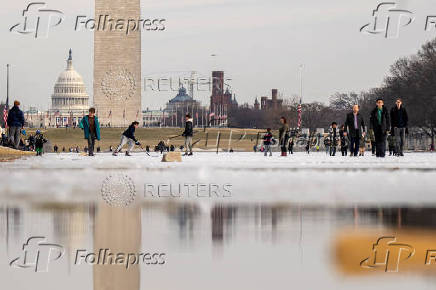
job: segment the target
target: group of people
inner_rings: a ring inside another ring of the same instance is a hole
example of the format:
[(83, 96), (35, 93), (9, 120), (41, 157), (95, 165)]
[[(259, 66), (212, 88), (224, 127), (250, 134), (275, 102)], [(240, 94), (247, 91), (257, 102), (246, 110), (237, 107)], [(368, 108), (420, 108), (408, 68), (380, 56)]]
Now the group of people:
[[(385, 157), (386, 151), (386, 142), (389, 135), (389, 150), (391, 155), (404, 156), (405, 136), (408, 132), (408, 114), (402, 103), (401, 97), (397, 99), (395, 105), (390, 111), (385, 107), (383, 99), (379, 98), (376, 102), (376, 107), (371, 111), (369, 125), (369, 136), (373, 153), (378, 157)], [(332, 122), (328, 136), (324, 141), (327, 155), (336, 156), (336, 146), (340, 145), (341, 153), (344, 157), (349, 149), (351, 156), (363, 155), (367, 137), (367, 133), (364, 118), (359, 112), (359, 105), (354, 105), (351, 112), (347, 115), (344, 123), (339, 130), (337, 122)], [(271, 128), (268, 128), (266, 133), (263, 137), (263, 147), (264, 155), (272, 155), (272, 146), (278, 142), (281, 150), (281, 156), (287, 156), (288, 152), (293, 155), (294, 140), (290, 135), (290, 129), (286, 118), (281, 116), (278, 140), (274, 139)], [(1, 139), (17, 149), (19, 148), (22, 130), (24, 126), (24, 113), (19, 109), (20, 101), (14, 101), (14, 106), (10, 109), (6, 123), (9, 130), (9, 136), (7, 140), (3, 131)], [(88, 143), (87, 152), (89, 156), (94, 156), (95, 141), (101, 139), (99, 122), (95, 108), (89, 108), (89, 114), (83, 117), (79, 125), (84, 131), (84, 137)], [(124, 146), (129, 145), (124, 155), (129, 156), (135, 145), (142, 147), (140, 142), (135, 138), (135, 132), (140, 122), (134, 121), (123, 133), (119, 144), (112, 154), (116, 157)], [(185, 139), (185, 155), (193, 155), (192, 149), (193, 127), (193, 120), (190, 114), (185, 115), (185, 131), (181, 134)], [(43, 144), (47, 141), (38, 129), (34, 138), (32, 135), (32, 144), (39, 155), (41, 155)], [(310, 150), (310, 139), (305, 147), (308, 153)]]
[[(369, 137), (371, 141), (372, 152), (375, 156), (383, 158), (386, 153), (386, 142), (389, 135), (389, 147), (390, 155), (404, 156), (405, 137), (408, 132), (408, 115), (406, 110), (403, 105), (401, 98), (397, 98), (395, 105), (390, 111), (385, 107), (383, 99), (379, 98), (376, 101), (376, 106), (371, 112), (369, 122)], [(359, 112), (359, 105), (354, 105), (351, 112), (347, 114), (344, 125), (343, 124), (339, 130), (337, 122), (332, 122), (328, 135), (324, 140), (326, 151), (330, 156), (335, 156), (338, 145), (340, 145), (341, 155), (346, 157), (348, 149), (351, 156), (363, 156), (365, 151), (365, 146), (367, 138), (367, 133), (364, 118)], [(289, 126), (285, 117), (281, 117), (280, 120), (279, 136), (278, 140), (281, 151), (281, 156), (287, 156), (287, 152), (293, 153), (294, 140), (290, 135), (290, 131)], [(272, 134), (269, 127), (263, 138), (263, 147), (265, 157), (268, 153), (272, 156), (272, 150), (271, 146), (277, 143)], [(311, 140), (308, 140), (306, 147), (307, 154), (310, 152)]]
[[(382, 158), (385, 157), (386, 151), (386, 143), (388, 135), (389, 135), (395, 138), (395, 149), (394, 151), (396, 156), (404, 156), (405, 135), (408, 133), (408, 115), (406, 110), (403, 105), (401, 98), (396, 99), (395, 105), (390, 111), (385, 107), (383, 99), (379, 98), (376, 101), (376, 107), (370, 112), (369, 131), (373, 149), (375, 149), (375, 155)], [(364, 138), (366, 134), (366, 129), (364, 120), (359, 111), (359, 106), (354, 104), (352, 112), (348, 114), (345, 122), (343, 135), (344, 134), (349, 137), (350, 143), (350, 152), (352, 156), (357, 156), (359, 152), (359, 147), (362, 137)]]
[[(94, 156), (95, 141), (101, 139), (100, 130), (100, 126), (98, 118), (95, 114), (95, 108), (90, 108), (88, 115), (84, 116), (80, 122), (79, 127), (83, 129), (84, 133), (84, 137), (88, 143), (88, 156)], [(122, 133), (120, 142), (116, 149), (112, 153), (113, 156), (117, 156), (118, 154), (127, 143), (128, 147), (125, 153), (126, 156), (131, 156), (131, 152), (135, 145), (142, 147), (141, 143), (137, 139), (135, 136), (135, 131), (139, 126), (139, 121), (135, 121)], [(193, 126), (193, 121), (191, 116), (188, 113), (185, 117), (185, 129), (182, 134), (185, 138), (185, 146), (186, 150), (184, 156), (193, 156), (192, 148)], [(161, 152), (164, 151), (163, 146), (159, 146), (161, 147)], [(168, 148), (173, 151), (176, 148)], [(149, 146), (146, 151), (149, 152)]]

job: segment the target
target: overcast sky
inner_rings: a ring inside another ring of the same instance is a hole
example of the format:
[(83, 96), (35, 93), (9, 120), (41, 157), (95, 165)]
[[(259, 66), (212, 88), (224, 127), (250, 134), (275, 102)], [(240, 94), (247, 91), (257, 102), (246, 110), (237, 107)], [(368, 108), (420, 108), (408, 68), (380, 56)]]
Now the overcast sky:
[[(387, 39), (380, 35), (368, 35), (358, 31), (363, 25), (372, 21), (372, 11), (382, 1), (364, 0), (275, 0), (271, 1), (247, 0), (142, 0), (141, 13), (144, 18), (165, 18), (166, 31), (156, 32), (142, 32), (142, 77), (189, 76), (189, 71), (197, 71), (200, 76), (209, 76), (212, 69), (224, 70), (239, 102), (252, 104), (256, 96), (269, 95), (272, 88), (277, 88), (286, 96), (299, 94), (299, 65), (304, 63), (304, 102), (317, 101), (328, 102), (328, 97), (336, 92), (361, 91), (380, 85), (390, 66), (397, 58), (415, 53), (425, 41), (436, 37), (436, 31), (424, 31), (427, 15), (436, 15), (436, 0), (397, 1), (399, 8), (413, 11), (414, 23), (400, 29), (399, 38)], [(11, 63), (11, 99), (19, 98), (25, 107), (32, 105), (47, 109), (57, 76), (65, 67), (69, 48), (73, 49), (74, 67), (84, 78), (88, 93), (92, 98), (93, 66), (93, 33), (89, 31), (74, 32), (75, 16), (80, 15), (94, 16), (94, 2), (86, 0), (46, 0), (48, 9), (60, 10), (66, 15), (63, 23), (49, 31), (49, 37), (36, 39), (31, 35), (24, 35), (10, 32), (8, 28), (22, 21), (22, 10), (31, 2), (18, 0), (2, 0), (3, 4), (0, 13), (0, 97), (4, 103), (6, 92), (6, 64)], [(142, 89), (142, 108), (160, 108), (177, 92), (154, 92)], [(197, 92), (195, 97), (208, 105), (210, 92)]]

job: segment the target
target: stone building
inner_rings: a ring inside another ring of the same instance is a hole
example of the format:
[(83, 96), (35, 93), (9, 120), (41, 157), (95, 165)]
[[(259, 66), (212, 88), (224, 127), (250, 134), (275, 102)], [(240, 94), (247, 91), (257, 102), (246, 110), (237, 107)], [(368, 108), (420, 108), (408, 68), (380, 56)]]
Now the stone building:
[(82, 77), (73, 67), (72, 49), (70, 49), (67, 61), (67, 68), (59, 76), (55, 84), (53, 93), (51, 97), (51, 108), (46, 117), (48, 117), (48, 126), (54, 127), (73, 126), (77, 125), (83, 116), (88, 113), (89, 107), (89, 96), (87, 93)]
[(282, 108), (283, 104), (283, 99), (278, 99), (278, 90), (276, 89), (272, 89), (272, 97), (270, 100), (269, 98), (265, 96), (261, 97), (261, 105), (260, 103), (261, 110), (278, 110)]

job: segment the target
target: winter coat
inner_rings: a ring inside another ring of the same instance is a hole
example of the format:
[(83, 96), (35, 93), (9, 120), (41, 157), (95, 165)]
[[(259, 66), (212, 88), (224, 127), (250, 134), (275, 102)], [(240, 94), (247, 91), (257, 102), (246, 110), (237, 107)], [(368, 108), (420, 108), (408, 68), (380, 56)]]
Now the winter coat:
[(374, 129), (374, 133), (379, 132), (381, 132), (384, 136), (391, 128), (391, 126), (390, 119), (388, 111), (384, 105), (383, 107), (381, 117), (381, 123), (379, 126), (377, 114), (378, 114), (378, 107), (374, 108), (371, 113), (370, 118), (370, 129)]
[[(84, 139), (88, 139), (89, 137), (89, 116), (87, 115), (83, 117), (79, 125), (80, 128), (84, 130)], [(99, 123), (98, 118), (97, 116), (94, 116), (94, 121), (96, 133), (96, 139), (99, 140), (100, 140), (100, 127)]]
[(369, 139), (371, 142), (375, 142), (375, 135), (373, 129), (369, 129), (368, 136), (369, 134)]
[(192, 119), (188, 119), (185, 123), (185, 129), (182, 135), (183, 136), (188, 137), (192, 137), (193, 135), (193, 119), (191, 118)]
[(24, 113), (20, 110), (18, 106), (13, 106), (9, 111), (8, 113), (7, 124), (10, 127), (20, 127), (20, 128), (24, 126), (24, 121), (25, 123), (24, 117)]
[(131, 124), (123, 133), (123, 135), (135, 141), (136, 143), (137, 141), (137, 140), (134, 135), (135, 133), (135, 128), (133, 124)]
[(279, 139), (281, 144), (285, 144), (283, 142), (287, 140), (289, 137), (289, 128), (288, 124), (284, 123), (286, 124), (282, 124), (282, 125), (279, 129)]
[(36, 134), (35, 143), (35, 147), (38, 148), (42, 148), (44, 143), (48, 142), (47, 141), (44, 137), (43, 134), (38, 134), (37, 136)]
[(390, 147), (395, 147), (396, 143), (395, 137), (393, 135), (389, 135), (387, 138), (389, 148)]
[(391, 123), (392, 128), (391, 131), (394, 132), (393, 128), (397, 127), (398, 128), (407, 128), (408, 126), (408, 115), (406, 110), (403, 105), (402, 107), (401, 105), (399, 109), (397, 108), (399, 107), (395, 106), (391, 109), (390, 113)]
[(363, 119), (359, 112), (357, 115), (357, 119), (358, 129), (355, 129), (354, 122), (354, 115), (352, 111), (351, 113), (347, 114), (345, 124), (345, 131), (347, 131), (350, 138), (353, 137), (360, 137), (365, 130), (365, 124)]
[(329, 131), (329, 135), (330, 143), (331, 146), (337, 146), (338, 142), (339, 135), (339, 131), (338, 128), (335, 128), (331, 127)]
[(266, 145), (271, 145), (273, 136), (272, 133), (268, 132), (263, 136), (263, 144)]
[(341, 129), (339, 131), (339, 136), (340, 144), (341, 148), (347, 148), (349, 144), (349, 140), (347, 136), (344, 135), (345, 130)]

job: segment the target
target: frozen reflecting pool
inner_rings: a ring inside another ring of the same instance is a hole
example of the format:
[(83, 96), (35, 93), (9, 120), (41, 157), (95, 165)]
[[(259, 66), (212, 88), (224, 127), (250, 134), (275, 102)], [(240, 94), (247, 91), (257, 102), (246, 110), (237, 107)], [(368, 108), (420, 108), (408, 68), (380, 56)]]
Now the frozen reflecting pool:
[[(387, 158), (381, 161), (369, 155), (362, 158), (328, 157), (323, 153), (297, 154), (288, 158), (268, 157), (252, 153), (200, 153), (179, 163), (161, 163), (160, 158), (138, 153), (131, 158), (115, 157), (105, 154), (90, 158), (76, 154), (48, 154), (40, 158), (23, 159), (0, 164), (0, 171), (5, 178), (0, 191), (0, 278), (5, 289), (86, 289), (95, 290), (118, 289), (288, 289), (294, 285), (308, 289), (411, 289), (433, 289), (436, 266), (436, 230), (436, 199), (434, 193), (436, 170), (436, 154), (409, 154), (404, 158)], [(131, 198), (123, 205), (115, 202), (125, 200)], [(116, 253), (121, 255), (116, 264)]]

